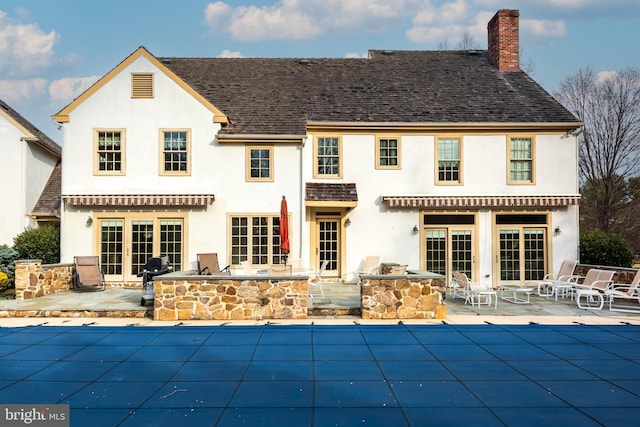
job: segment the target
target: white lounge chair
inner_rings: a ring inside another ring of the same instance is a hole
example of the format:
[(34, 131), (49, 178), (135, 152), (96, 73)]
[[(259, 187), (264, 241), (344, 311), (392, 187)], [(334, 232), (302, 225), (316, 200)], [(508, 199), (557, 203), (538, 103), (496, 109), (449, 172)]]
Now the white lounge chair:
[[(555, 274), (550, 273), (545, 275), (542, 280), (531, 280), (525, 282), (525, 286), (537, 288), (538, 295), (542, 297), (550, 297), (555, 295), (556, 301), (560, 291), (570, 291), (572, 286), (564, 286), (577, 278), (578, 277), (573, 275), (578, 261), (571, 259), (563, 260), (557, 273)], [(554, 286), (559, 283), (559, 286)]]
[(320, 269), (314, 278), (308, 280), (308, 282), (310, 287), (309, 291), (312, 288), (318, 291), (315, 295), (309, 292), (309, 298), (311, 301), (314, 297), (319, 296), (324, 299), (325, 295), (320, 280), (325, 271), (328, 264), (326, 260), (322, 262)]
[(243, 268), (243, 271), (245, 275), (254, 275), (253, 271), (250, 264), (248, 260), (244, 260), (246, 261), (241, 261), (240, 263)]
[(572, 282), (572, 285), (575, 290), (575, 296), (578, 307), (584, 309), (590, 309), (601, 310), (604, 304), (605, 292), (610, 288), (613, 283), (613, 276), (616, 271), (596, 269), (590, 269), (587, 273), (582, 282)]
[(358, 271), (359, 274), (376, 274), (378, 271), (379, 259), (381, 258), (378, 256), (367, 256), (364, 261), (362, 267)]
[(490, 285), (478, 283), (470, 281), (468, 277), (465, 274), (458, 271), (453, 271), (452, 273), (457, 286), (459, 289), (457, 292), (455, 287), (454, 292), (453, 299), (457, 293), (465, 298), (465, 304), (470, 302), (472, 306), (477, 305), (479, 309), (482, 303), (490, 306), (494, 302), (494, 308), (497, 308), (497, 293)]
[[(609, 289), (605, 290), (605, 294), (608, 300), (610, 311), (615, 311), (636, 312), (640, 311), (640, 270), (635, 275), (633, 281), (629, 284), (620, 284), (614, 283)], [(614, 307), (614, 303), (616, 299), (628, 302)]]

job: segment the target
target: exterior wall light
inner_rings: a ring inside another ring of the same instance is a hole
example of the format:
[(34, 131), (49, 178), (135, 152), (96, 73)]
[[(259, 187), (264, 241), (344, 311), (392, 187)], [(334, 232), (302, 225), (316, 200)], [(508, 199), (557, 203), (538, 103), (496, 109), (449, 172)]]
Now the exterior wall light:
[(413, 230), (412, 230), (414, 234), (416, 234), (420, 231), (419, 230), (417, 225), (414, 225)]
[(91, 227), (93, 223), (93, 220), (91, 216), (89, 216), (86, 221), (86, 225), (87, 227)]
[(561, 234), (561, 230), (559, 226), (556, 226), (555, 230), (554, 228), (554, 233), (557, 237), (558, 236)]
[(344, 226), (349, 226), (351, 225), (351, 221), (349, 217), (347, 217), (344, 224), (346, 225)]

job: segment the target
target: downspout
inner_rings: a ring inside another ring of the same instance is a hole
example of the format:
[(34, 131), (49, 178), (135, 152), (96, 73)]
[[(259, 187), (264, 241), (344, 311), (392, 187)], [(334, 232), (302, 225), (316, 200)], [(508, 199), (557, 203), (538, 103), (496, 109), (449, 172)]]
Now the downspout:
[(304, 164), (304, 149), (307, 139), (306, 134), (302, 139), (300, 150), (299, 185), (299, 209), (300, 214), (299, 223), (298, 252), (298, 258), (302, 259), (302, 252), (304, 224), (306, 220), (306, 214), (304, 202), (304, 170), (303, 166)]
[(27, 214), (26, 200), (27, 184), (27, 154), (27, 143), (34, 140), (30, 138), (19, 138), (23, 143), (20, 148), (20, 166), (21, 170), (20, 183), (21, 189), (19, 197), (20, 197), (20, 228), (21, 232), (25, 230), (25, 218)]

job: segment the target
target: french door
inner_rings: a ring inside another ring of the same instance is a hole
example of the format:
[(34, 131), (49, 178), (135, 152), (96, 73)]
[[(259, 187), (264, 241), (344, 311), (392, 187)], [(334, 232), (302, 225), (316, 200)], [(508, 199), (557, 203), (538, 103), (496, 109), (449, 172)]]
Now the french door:
[(528, 280), (539, 280), (543, 278), (546, 270), (547, 234), (546, 228), (538, 227), (514, 226), (503, 226), (498, 228), (498, 251), (496, 255), (499, 284), (521, 284)]
[(436, 273), (444, 275), (449, 280), (452, 275), (452, 271), (459, 271), (467, 275), (470, 279), (474, 280), (474, 229), (470, 227), (451, 226), (449, 227), (427, 227), (424, 231), (424, 269)]
[(121, 218), (99, 218), (99, 251), (103, 270), (107, 281), (128, 281), (137, 279), (137, 274), (147, 262), (148, 258), (155, 256), (168, 256), (175, 271), (182, 271), (183, 261), (184, 237), (184, 218), (135, 217), (131, 218), (123, 217)]

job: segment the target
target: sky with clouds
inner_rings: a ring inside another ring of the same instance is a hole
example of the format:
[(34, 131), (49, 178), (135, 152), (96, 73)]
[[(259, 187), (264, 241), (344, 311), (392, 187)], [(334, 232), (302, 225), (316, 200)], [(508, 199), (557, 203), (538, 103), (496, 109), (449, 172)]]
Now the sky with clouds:
[(369, 49), (426, 50), (455, 49), (466, 34), (478, 49), (486, 49), (486, 24), (498, 9), (520, 9), (520, 41), (524, 62), (528, 63), (531, 76), (551, 93), (557, 90), (561, 80), (590, 65), (597, 72), (608, 73), (628, 67), (640, 67), (640, 2), (636, 0), (238, 0), (212, 1), (190, 0), (1, 0), (0, 5), (0, 97), (59, 144), (63, 135), (49, 118), (140, 46), (144, 46), (156, 56), (208, 57), (364, 57)]

